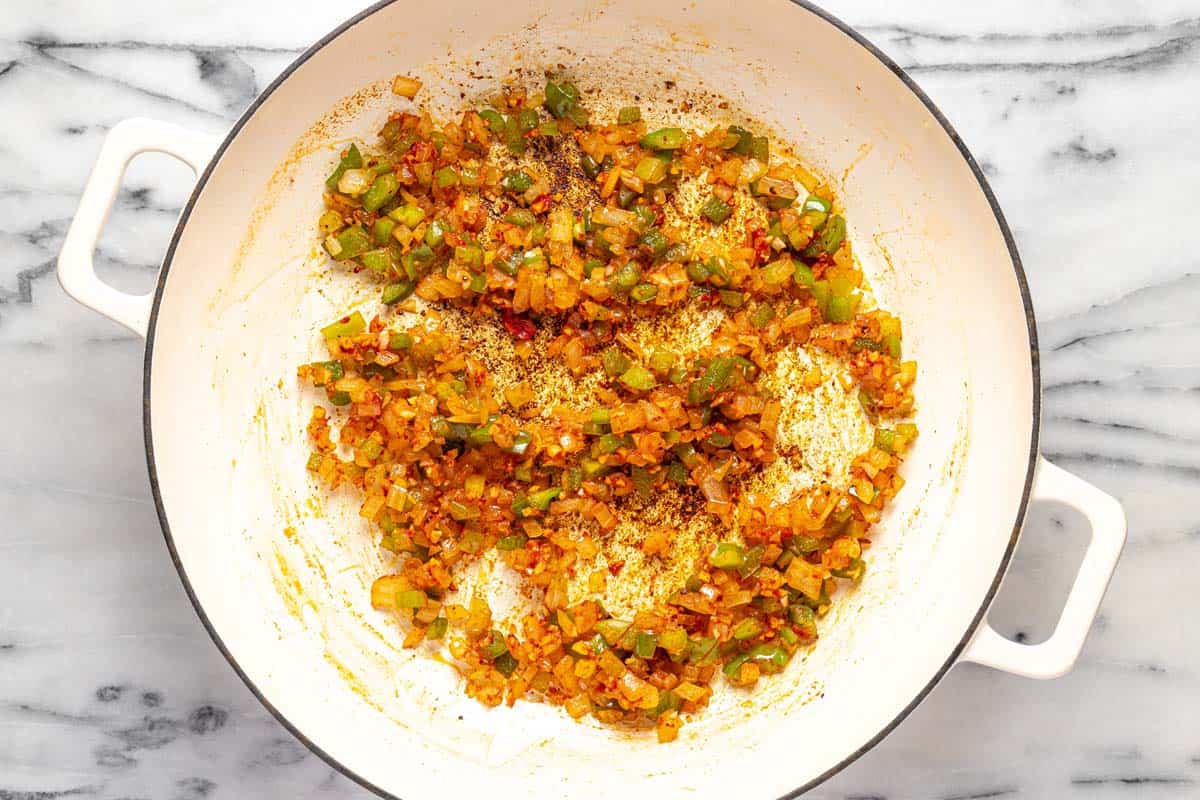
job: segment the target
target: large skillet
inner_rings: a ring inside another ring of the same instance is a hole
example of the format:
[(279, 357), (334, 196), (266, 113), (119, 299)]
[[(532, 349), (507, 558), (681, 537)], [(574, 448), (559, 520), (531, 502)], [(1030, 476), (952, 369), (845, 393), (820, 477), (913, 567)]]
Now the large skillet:
[[(967, 660), (1042, 679), (1063, 674), (1076, 659), (1124, 543), (1125, 517), (1115, 500), (1040, 458), (1038, 349), (1028, 289), (1012, 237), (978, 166), (943, 116), (901, 70), (853, 30), (807, 3), (767, 0), (643, 3), (636, 0), (539, 0), (523, 5), (446, 0), (435, 3), (382, 2), (343, 24), (302, 55), (252, 105), (221, 142), (147, 119), (122, 122), (106, 139), (59, 258), (59, 281), (74, 298), (145, 337), (145, 443), (152, 488), (171, 556), (202, 621), (239, 675), (279, 720), (334, 766), (380, 794), (410, 798), (616, 796), (765, 797), (800, 794), (843, 767), (891, 731), (956, 663)], [(386, 92), (386, 79), (401, 71), (425, 78), (424, 98), (447, 110), (516, 69), (564, 63), (579, 82), (670, 104), (663, 81), (721, 91), (743, 113), (772, 128), (838, 181), (854, 243), (879, 297), (905, 319), (905, 346), (919, 362), (919, 443), (904, 470), (909, 485), (876, 537), (867, 579), (840, 604), (814, 652), (749, 696), (729, 693), (670, 745), (569, 720), (562, 710), (530, 703), (488, 711), (461, 696), (452, 670), (399, 649), (396, 632), (367, 606), (367, 588), (381, 562), (353, 511), (334, 500), (316, 507), (303, 466), (305, 397), (294, 379), (294, 365), (319, 354), (318, 326), (356, 304), (371, 311), (374, 297), (324, 276), (312, 248), (320, 185), (340, 141), (370, 135), (397, 100)], [(1055, 632), (1035, 647), (1008, 641), (986, 624), (987, 611), (1008, 566), (1030, 501), (1063, 501), (1087, 515), (1094, 535)], [(154, 293), (125, 295), (98, 281), (91, 256), (128, 161), (143, 151), (163, 151), (188, 163), (199, 177), (170, 243)]]

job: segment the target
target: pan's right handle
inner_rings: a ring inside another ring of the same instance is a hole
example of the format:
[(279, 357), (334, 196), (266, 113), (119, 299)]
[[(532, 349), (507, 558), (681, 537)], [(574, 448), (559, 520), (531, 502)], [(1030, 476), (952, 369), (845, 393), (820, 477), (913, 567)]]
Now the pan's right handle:
[(132, 118), (120, 122), (109, 131), (104, 141), (59, 254), (57, 272), (60, 284), (69, 295), (82, 304), (114, 320), (142, 337), (146, 337), (153, 294), (135, 295), (119, 291), (100, 280), (94, 268), (93, 256), (98, 240), (116, 197), (127, 166), (134, 156), (147, 151), (162, 152), (188, 164), (198, 176), (215, 153), (219, 140), (172, 124), (141, 118)]
[(1054, 500), (1073, 507), (1086, 517), (1091, 527), (1091, 540), (1054, 631), (1046, 641), (1035, 645), (1020, 644), (1002, 636), (984, 620), (963, 654), (962, 659), (1023, 676), (1042, 679), (1059, 677), (1071, 669), (1079, 655), (1121, 554), (1126, 538), (1126, 515), (1117, 500), (1083, 480), (1040, 457), (1032, 495), (1033, 500)]

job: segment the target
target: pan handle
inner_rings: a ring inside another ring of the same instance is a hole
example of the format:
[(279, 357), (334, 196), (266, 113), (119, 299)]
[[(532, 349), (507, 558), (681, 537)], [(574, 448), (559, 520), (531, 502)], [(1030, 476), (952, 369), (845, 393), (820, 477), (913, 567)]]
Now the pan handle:
[(198, 175), (212, 158), (220, 140), (172, 124), (143, 118), (130, 118), (117, 123), (105, 137), (92, 172), (84, 189), (78, 209), (68, 230), (58, 257), (57, 272), (60, 285), (75, 300), (124, 326), (142, 337), (146, 337), (153, 294), (136, 295), (119, 291), (101, 281), (94, 270), (93, 256), (98, 239), (107, 220), (129, 162), (138, 154), (149, 151), (165, 153), (189, 165)]
[(1117, 500), (1088, 483), (1040, 457), (1032, 494), (1032, 500), (1054, 500), (1073, 507), (1085, 516), (1090, 524), (1092, 537), (1053, 634), (1044, 642), (1034, 645), (1024, 645), (1003, 637), (984, 620), (962, 655), (962, 659), (1026, 677), (1044, 679), (1060, 677), (1069, 671), (1076, 662), (1121, 554), (1125, 542), (1127, 526), (1125, 514)]

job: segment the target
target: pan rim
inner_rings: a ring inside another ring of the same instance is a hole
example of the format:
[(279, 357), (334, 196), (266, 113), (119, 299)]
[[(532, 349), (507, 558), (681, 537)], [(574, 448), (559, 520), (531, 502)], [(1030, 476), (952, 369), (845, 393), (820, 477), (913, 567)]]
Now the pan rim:
[[(970, 169), (986, 199), (1003, 238), (1019, 288), (1029, 337), (1032, 396), (1032, 422), (1026, 474), (1010, 537), (981, 605), (955, 647), (929, 681), (896, 716), (855, 750), (812, 779), (781, 796), (780, 800), (790, 800), (820, 785), (850, 765), (894, 731), (927, 696), (956, 663), (985, 618), (1015, 552), (1030, 501), (1039, 453), (1041, 402), (1040, 354), (1032, 300), (1024, 268), (1011, 230), (983, 171), (952, 124), (905, 70), (854, 28), (808, 0), (789, 1), (825, 21), (873, 56), (905, 85), (949, 136)], [(226, 150), (261, 107), (294, 72), (339, 35), (398, 0), (379, 0), (337, 26), (300, 54), (258, 95), (233, 125), (200, 175), (180, 215), (165, 254), (156, 284), (147, 331), (143, 371), (143, 431), (147, 466), (155, 508), (170, 557), (190, 603), (214, 644), (255, 698), (287, 730), (327, 764), (357, 784), (387, 800), (403, 799), (363, 777), (320, 747), (278, 710), (245, 672), (212, 623), (196, 595), (174, 541), (163, 500), (154, 456), (151, 404), (151, 372), (158, 318), (165, 285), (182, 233), (199, 198)]]

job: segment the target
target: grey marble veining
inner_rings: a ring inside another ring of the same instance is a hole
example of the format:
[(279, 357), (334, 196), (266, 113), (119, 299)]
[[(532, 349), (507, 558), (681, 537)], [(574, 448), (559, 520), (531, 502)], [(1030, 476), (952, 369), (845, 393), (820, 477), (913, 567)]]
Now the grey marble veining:
[[(1033, 682), (974, 667), (958, 667), (887, 741), (811, 795), (821, 799), (1200, 797), (1200, 646), (1192, 619), (1200, 599), (1200, 340), (1196, 186), (1200, 185), (1200, 3), (1195, 0), (1022, 0), (993, 4), (841, 0), (828, 5), (905, 66), (951, 119), (987, 171), (1018, 239), (1039, 314), (1045, 387), (1044, 453), (1122, 499), (1130, 518), (1130, 544), (1078, 667), (1058, 682)], [(120, 118), (141, 114), (219, 133), (297, 53), (362, 4), (170, 0), (19, 2), (0, 2), (0, 301), (0, 396), (8, 419), (0, 475), (0, 799), (118, 798), (367, 797), (366, 793), (307, 752), (257, 704), (212, 646), (187, 602), (161, 541), (145, 475), (140, 428), (141, 341), (66, 299), (52, 277), (53, 260), (104, 132)], [(148, 288), (190, 183), (187, 171), (165, 158), (146, 157), (133, 166), (97, 255), (104, 277), (126, 290)], [(1047, 634), (1085, 541), (1081, 522), (1061, 508), (1037, 507), (992, 620), (1004, 631), (1032, 641)]]

